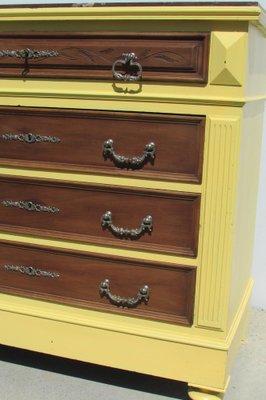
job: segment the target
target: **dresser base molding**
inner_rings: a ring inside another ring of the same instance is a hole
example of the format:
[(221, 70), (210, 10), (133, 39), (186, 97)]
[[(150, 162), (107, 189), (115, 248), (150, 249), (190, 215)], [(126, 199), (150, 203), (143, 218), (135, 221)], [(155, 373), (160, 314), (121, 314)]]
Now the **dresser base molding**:
[[(169, 342), (161, 340), (140, 338), (134, 335), (114, 332), (55, 321), (1, 311), (0, 315), (2, 324), (0, 344), (5, 345), (82, 361), (141, 373), (186, 382), (192, 380), (198, 382), (203, 386), (214, 386), (221, 391), (224, 387), (226, 360), (226, 351), (203, 348), (198, 346)], [(174, 363), (168, 361), (174, 359), (179, 361)], [(20, 327), (18, 336), (16, 327)], [(214, 372), (214, 365), (218, 367)]]

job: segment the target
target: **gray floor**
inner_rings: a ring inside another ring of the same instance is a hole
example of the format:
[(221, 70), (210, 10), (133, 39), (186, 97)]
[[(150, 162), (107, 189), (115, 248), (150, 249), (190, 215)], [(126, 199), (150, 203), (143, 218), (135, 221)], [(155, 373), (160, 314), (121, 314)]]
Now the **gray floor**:
[[(63, 359), (0, 346), (0, 400), (7, 400), (94, 400), (163, 400), (172, 399), (187, 400), (185, 384), (162, 379), (157, 379), (133, 373), (120, 371)], [(266, 311), (253, 309), (252, 311), (248, 337), (246, 342), (242, 347), (238, 355), (232, 375), (230, 386), (224, 400), (266, 400)]]

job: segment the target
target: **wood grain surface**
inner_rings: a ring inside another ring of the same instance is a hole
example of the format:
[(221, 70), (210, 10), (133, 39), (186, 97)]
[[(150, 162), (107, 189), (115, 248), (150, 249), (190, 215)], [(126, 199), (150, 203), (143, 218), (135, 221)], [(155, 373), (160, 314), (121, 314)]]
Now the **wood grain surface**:
[[(202, 174), (205, 116), (196, 116), (163, 114), (115, 112), (82, 110), (45, 109), (18, 107), (0, 107), (0, 161), (2, 165), (14, 165), (29, 168), (75, 171), (110, 174), (119, 176), (190, 182), (200, 183)], [(116, 164), (111, 157), (104, 157), (103, 150), (103, 143), (112, 138), (116, 154), (126, 157), (139, 157), (143, 155), (145, 146), (151, 142), (155, 143), (155, 159), (149, 158), (137, 168), (128, 168)], [(37, 141), (30, 143), (18, 139), (18, 136), (26, 135), (30, 133), (37, 137), (57, 138), (57, 142), (47, 141)], [(13, 135), (13, 139), (7, 140), (6, 136)]]
[[(39, 299), (106, 311), (138, 316), (150, 319), (155, 319), (184, 324), (191, 324), (193, 320), (194, 294), (196, 272), (195, 268), (169, 264), (161, 264), (153, 262), (132, 260), (88, 253), (80, 253), (71, 251), (27, 245), (0, 243), (0, 292), (9, 293)], [(134, 308), (121, 308), (109, 303), (107, 298), (99, 296), (99, 285), (107, 277), (110, 281), (110, 286), (113, 293), (127, 298), (136, 296), (139, 288), (146, 284), (150, 290), (148, 304), (141, 303)], [(5, 270), (6, 265), (12, 266), (31, 267), (42, 271), (55, 272), (60, 276), (54, 278), (44, 276), (28, 275), (19, 271)]]
[[(115, 61), (120, 59), (123, 53), (135, 53), (143, 69), (142, 81), (170, 81), (194, 83), (206, 83), (208, 74), (209, 44), (209, 33), (201, 32), (134, 32), (130, 33), (110, 32), (97, 33), (75, 32), (0, 32), (0, 54), (4, 53), (0, 58), (0, 77), (18, 77), (29, 78), (33, 77), (48, 78), (83, 78), (112, 80), (112, 66)], [(58, 56), (33, 58), (25, 60), (5, 55), (6, 50), (24, 50), (26, 49), (43, 51), (50, 50), (58, 52)], [(116, 72), (128, 73), (132, 75), (137, 75), (136, 67), (130, 67), (126, 65), (121, 65)]]
[[(0, 229), (3, 231), (42, 236), (67, 239), (117, 247), (193, 256), (197, 255), (198, 240), (200, 195), (176, 192), (135, 189), (105, 185), (94, 185), (78, 183), (72, 183), (8, 177), (0, 177)], [(129, 238), (117, 237), (110, 229), (101, 227), (101, 218), (106, 211), (112, 211), (114, 226), (130, 230), (139, 228), (143, 219), (149, 215), (153, 217), (153, 227), (152, 232), (145, 232), (140, 237), (133, 239)], [(4, 206), (5, 201), (28, 202), (47, 207), (54, 207), (61, 211), (55, 213), (31, 211), (14, 206)]]

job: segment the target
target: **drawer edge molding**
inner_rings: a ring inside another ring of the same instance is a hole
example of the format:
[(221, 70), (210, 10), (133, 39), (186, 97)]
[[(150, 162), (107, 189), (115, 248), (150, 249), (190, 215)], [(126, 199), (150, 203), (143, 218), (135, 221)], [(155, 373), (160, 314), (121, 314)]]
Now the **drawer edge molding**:
[(124, 249), (120, 249), (103, 246), (92, 245), (85, 243), (49, 238), (42, 238), (34, 236), (22, 235), (17, 235), (13, 233), (5, 233), (0, 231), (0, 242), (17, 243), (22, 245), (30, 243), (34, 246), (42, 246), (52, 248), (57, 248), (68, 251), (70, 248), (77, 252), (95, 254), (105, 254), (109, 257), (117, 257), (147, 261), (153, 262), (154, 261), (162, 264), (166, 263), (171, 264), (176, 264), (191, 267), (198, 267), (198, 257), (194, 258), (183, 256), (167, 255), (158, 253), (154, 253)]

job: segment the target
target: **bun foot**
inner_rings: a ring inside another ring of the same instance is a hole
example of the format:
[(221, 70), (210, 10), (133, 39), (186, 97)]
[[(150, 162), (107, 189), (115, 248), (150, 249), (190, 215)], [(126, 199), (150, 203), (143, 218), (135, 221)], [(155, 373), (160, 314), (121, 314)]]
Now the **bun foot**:
[(223, 394), (221, 393), (217, 393), (206, 391), (205, 391), (198, 389), (191, 388), (188, 390), (188, 394), (191, 400), (219, 400), (223, 399)]

